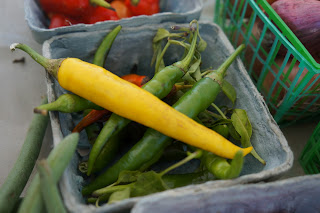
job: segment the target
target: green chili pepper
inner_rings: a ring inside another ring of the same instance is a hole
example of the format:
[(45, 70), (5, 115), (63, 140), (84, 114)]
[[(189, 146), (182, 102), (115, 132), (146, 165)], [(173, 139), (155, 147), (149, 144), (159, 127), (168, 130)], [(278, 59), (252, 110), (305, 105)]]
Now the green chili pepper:
[[(71, 159), (75, 152), (79, 139), (79, 133), (72, 133), (64, 138), (50, 153), (47, 159), (47, 161), (52, 171), (52, 178), (55, 183), (57, 183)], [(40, 188), (40, 178), (38, 174), (36, 174), (31, 183), (21, 204), (19, 208), (19, 213), (42, 213), (44, 206), (41, 195)]]
[[(189, 51), (186, 57), (181, 61), (176, 62), (172, 65), (166, 67), (157, 73), (151, 80), (144, 84), (142, 88), (153, 94), (161, 99), (168, 95), (175, 83), (184, 75), (190, 64), (192, 60), (195, 50), (197, 41), (197, 37), (198, 33), (195, 31), (192, 42), (192, 46)], [(89, 156), (88, 165), (88, 171), (87, 175), (90, 175), (97, 157), (101, 150), (104, 145), (113, 134), (116, 134), (128, 124), (132, 121), (117, 115), (113, 113), (109, 119), (106, 123), (93, 146)]]
[[(19, 201), (19, 197), (23, 190), (31, 174), (34, 167), (36, 161), (39, 155), (43, 139), (44, 138), (48, 122), (49, 122), (49, 117), (40, 115), (34, 115), (26, 135), (26, 137), (17, 160), (14, 165), (6, 179), (1, 185), (0, 192), (0, 212), (11, 212), (15, 205)], [(47, 99), (43, 100), (43, 104), (47, 103)]]
[(103, 67), (105, 63), (105, 61), (110, 50), (115, 39), (122, 28), (122, 27), (123, 26), (119, 25), (116, 27), (109, 33), (107, 35), (103, 40), (99, 46), (96, 52), (92, 63), (99, 66)]
[(52, 177), (52, 173), (50, 168), (46, 160), (41, 160), (37, 165), (37, 170), (39, 174), (40, 180), (41, 195), (42, 195), (45, 204), (46, 210), (46, 212), (51, 213), (65, 213), (67, 212), (65, 208), (58, 189), (57, 184), (57, 183), (53, 181)]
[[(140, 166), (149, 161), (160, 151), (173, 140), (169, 137), (153, 129), (148, 128), (142, 139), (131, 148), (124, 156), (88, 185), (83, 188), (82, 193), (86, 195), (91, 193), (95, 190), (113, 183), (117, 178), (119, 174), (122, 170), (136, 170), (140, 168)], [(237, 49), (220, 67), (219, 69), (207, 75), (199, 81), (176, 102), (172, 107), (192, 118), (196, 117), (201, 112), (208, 108), (215, 99), (222, 89), (220, 84), (223, 80), (227, 69), (239, 53), (244, 49), (244, 45), (240, 45)]]
[(115, 134), (117, 135), (113, 135), (104, 146), (101, 151), (97, 158), (97, 160), (95, 164), (94, 165), (93, 172), (96, 173), (100, 171), (114, 159), (118, 152), (120, 145), (119, 134)]
[(102, 110), (103, 108), (89, 101), (74, 94), (71, 94), (68, 93), (61, 95), (57, 100), (51, 103), (46, 104), (38, 106), (34, 110), (35, 113), (39, 113), (45, 115), (47, 115), (48, 111), (57, 111), (65, 113), (79, 112), (88, 109), (93, 109)]
[[(118, 34), (122, 28), (122, 27), (123, 26), (119, 25), (118, 26), (114, 28), (111, 32), (107, 34), (100, 44), (96, 52), (95, 53), (94, 58), (92, 63), (99, 66), (103, 67), (105, 63), (108, 53), (109, 53), (113, 43)], [(101, 127), (97, 124), (95, 123), (85, 127), (86, 134), (87, 132), (88, 139), (91, 145), (94, 143), (101, 130)], [(115, 144), (111, 145), (108, 145), (108, 148), (116, 148)], [(108, 155), (110, 154), (106, 153), (106, 149), (102, 152)], [(90, 112), (84, 112), (84, 116), (88, 113)], [(114, 153), (111, 149), (109, 153)], [(115, 140), (111, 140), (111, 141), (115, 143)]]
[(243, 153), (240, 149), (236, 154), (234, 158), (232, 160), (230, 164), (227, 159), (218, 156), (212, 153), (208, 152), (204, 152), (204, 154), (202, 158), (202, 162), (204, 162), (205, 167), (218, 179), (230, 179), (235, 178), (239, 176), (242, 169), (243, 163)]

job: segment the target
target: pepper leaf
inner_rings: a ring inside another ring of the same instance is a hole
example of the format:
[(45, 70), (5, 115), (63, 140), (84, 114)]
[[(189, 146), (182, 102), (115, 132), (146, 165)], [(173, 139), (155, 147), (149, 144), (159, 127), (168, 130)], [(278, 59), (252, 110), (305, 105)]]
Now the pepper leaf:
[(116, 184), (131, 183), (137, 181), (138, 177), (142, 174), (140, 171), (129, 171), (123, 170), (125, 171), (120, 172), (118, 179), (116, 182)]
[[(242, 109), (234, 109), (233, 113), (231, 116), (231, 118), (233, 126), (240, 136), (241, 137), (240, 140), (243, 147), (247, 147), (252, 146), (250, 139), (252, 135), (252, 127), (247, 115), (246, 111)], [(257, 153), (254, 148), (253, 149), (251, 152), (252, 155), (263, 164), (265, 164), (265, 162)]]
[(130, 196), (131, 188), (129, 187), (123, 190), (117, 191), (112, 193), (109, 198), (108, 203), (109, 204), (115, 203), (125, 199), (130, 198)]
[(196, 60), (195, 61), (190, 67), (188, 70), (188, 73), (192, 74), (198, 71), (199, 67), (201, 63), (201, 58), (200, 58)]
[(251, 146), (250, 141), (250, 140), (252, 133), (252, 127), (247, 115), (246, 111), (242, 109), (234, 109), (232, 115), (231, 114), (231, 119), (236, 130), (240, 135), (241, 136), (241, 140), (242, 146), (247, 147)]
[(138, 178), (134, 185), (132, 187), (131, 192), (131, 196), (134, 197), (139, 196), (143, 196), (154, 193), (163, 191), (169, 189), (169, 188), (164, 182), (159, 174), (153, 171), (149, 171), (149, 172), (142, 173)]
[(224, 94), (230, 99), (234, 106), (236, 99), (237, 96), (235, 88), (227, 81), (225, 79), (222, 84), (222, 87), (221, 88)]
[(231, 124), (227, 124), (228, 128), (229, 128), (229, 132), (232, 138), (234, 138), (236, 140), (240, 141), (241, 137), (239, 133), (237, 132), (232, 123)]
[(153, 41), (154, 43), (158, 42), (167, 37), (169, 37), (170, 33), (169, 31), (163, 28), (159, 28), (154, 38), (153, 37)]

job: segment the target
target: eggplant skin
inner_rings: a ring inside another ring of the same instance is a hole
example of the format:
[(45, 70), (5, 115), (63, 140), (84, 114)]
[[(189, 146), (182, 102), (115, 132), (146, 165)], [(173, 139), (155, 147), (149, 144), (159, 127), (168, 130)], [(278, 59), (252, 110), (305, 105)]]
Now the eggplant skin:
[(320, 1), (316, 0), (278, 0), (271, 5), (272, 7), (297, 37), (309, 52), (315, 59), (320, 59)]

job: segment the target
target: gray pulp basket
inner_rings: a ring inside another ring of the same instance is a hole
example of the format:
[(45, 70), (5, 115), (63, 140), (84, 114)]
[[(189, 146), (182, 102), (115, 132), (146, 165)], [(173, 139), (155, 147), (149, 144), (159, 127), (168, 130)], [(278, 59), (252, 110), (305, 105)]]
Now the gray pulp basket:
[[(202, 184), (192, 185), (152, 195), (155, 201), (166, 195), (171, 196), (188, 195), (192, 196), (203, 191), (213, 191), (217, 189), (233, 185), (275, 179), (291, 168), (293, 161), (293, 155), (284, 136), (270, 114), (263, 99), (254, 86), (241, 61), (237, 59), (230, 67), (226, 78), (236, 89), (239, 96), (235, 107), (246, 109), (253, 128), (252, 143), (256, 150), (266, 161), (265, 167), (250, 155), (246, 156), (242, 173), (238, 178), (231, 180), (208, 181)], [(152, 55), (152, 40), (158, 28), (169, 28), (177, 23), (164, 23), (155, 25), (149, 25), (133, 28), (123, 28), (114, 42), (105, 64), (107, 69), (121, 76), (128, 73), (132, 66), (136, 63), (138, 74), (152, 76), (154, 70), (150, 66)], [(149, 197), (132, 198), (110, 205), (104, 205), (99, 208), (85, 204), (80, 192), (84, 181), (77, 171), (77, 165), (81, 157), (76, 153), (72, 161), (61, 179), (60, 186), (66, 205), (71, 212), (113, 212), (129, 210), (136, 204)], [(56, 37), (44, 42), (43, 49), (44, 56), (51, 58), (76, 57), (90, 62), (97, 47), (109, 30), (104, 31), (89, 32), (69, 34)], [(202, 54), (203, 63), (201, 67), (217, 69), (234, 50), (222, 30), (216, 24), (200, 22), (200, 32), (202, 36), (208, 43), (207, 49)], [(55, 146), (66, 135), (70, 133), (78, 119), (76, 115), (55, 112), (50, 114)], [(53, 78), (47, 77), (49, 103), (53, 101), (61, 94), (65, 92)], [(181, 49), (170, 48), (170, 57), (165, 58), (166, 63), (172, 63), (181, 57)], [(217, 99), (216, 104), (225, 105), (231, 103), (222, 95)], [(88, 143), (83, 135), (79, 145), (83, 147)], [(184, 172), (190, 172), (191, 167), (186, 166)], [(196, 201), (192, 204), (197, 205)]]
[(150, 196), (138, 202), (130, 213), (146, 213), (150, 212), (157, 213), (165, 213), (170, 212), (174, 209), (175, 213), (225, 213), (237, 213), (241, 212), (246, 213), (273, 213), (277, 212), (296, 213), (318, 213), (320, 210), (320, 204), (318, 200), (320, 192), (320, 175), (311, 175), (309, 176), (304, 176), (291, 178), (284, 180), (268, 183), (264, 183), (241, 185), (237, 185), (226, 188), (222, 188), (214, 190), (204, 190), (192, 196), (189, 194), (182, 195), (182, 194), (177, 195), (169, 193), (156, 196)]
[(24, 0), (25, 18), (34, 38), (38, 43), (42, 43), (46, 40), (54, 36), (68, 33), (77, 32), (90, 32), (101, 30), (106, 30), (111, 29), (118, 25), (122, 25), (124, 27), (132, 27), (139, 26), (147, 24), (156, 24), (166, 22), (187, 23), (195, 19), (199, 19), (203, 6), (202, 0), (160, 0), (160, 13), (149, 16), (145, 16), (145, 15), (128, 18), (123, 19), (115, 21), (107, 21), (101, 22), (94, 24), (79, 24), (71, 26), (64, 27), (52, 29), (48, 29), (49, 21), (39, 5), (39, 0)]

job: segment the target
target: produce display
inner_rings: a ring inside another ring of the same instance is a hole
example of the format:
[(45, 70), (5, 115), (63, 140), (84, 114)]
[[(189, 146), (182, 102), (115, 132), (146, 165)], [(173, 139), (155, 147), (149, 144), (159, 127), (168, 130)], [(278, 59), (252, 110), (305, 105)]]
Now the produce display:
[[(160, 27), (153, 40), (154, 54), (152, 63), (155, 67), (155, 75), (150, 79), (145, 76), (132, 73), (120, 77), (103, 68), (106, 59), (114, 41), (121, 30), (121, 26), (115, 27), (102, 41), (95, 53), (92, 64), (76, 58), (49, 59), (42, 56), (23, 43), (12, 44), (11, 50), (20, 49), (26, 52), (52, 76), (56, 78), (61, 86), (70, 92), (59, 96), (55, 102), (41, 104), (34, 109), (36, 116), (47, 118), (49, 110), (64, 113), (82, 113), (83, 118), (74, 128), (67, 140), (78, 140), (78, 133), (86, 131), (88, 140), (92, 147), (87, 161), (80, 162), (78, 170), (90, 180), (82, 189), (83, 196), (87, 198), (88, 204), (114, 203), (132, 197), (142, 196), (170, 189), (217, 179), (231, 179), (239, 176), (246, 156), (251, 153), (262, 165), (266, 162), (256, 153), (251, 144), (252, 127), (245, 110), (231, 107), (219, 107), (213, 103), (220, 93), (227, 97), (233, 106), (237, 100), (236, 90), (224, 78), (230, 65), (244, 49), (245, 45), (240, 45), (217, 70), (201, 69), (201, 56), (207, 45), (200, 35), (198, 23), (195, 19), (188, 27), (172, 26), (172, 33)], [(44, 207), (57, 209), (61, 212), (65, 211), (57, 190), (56, 184), (66, 164), (56, 162), (50, 157), (37, 163), (39, 176), (28, 190), (20, 205), (20, 210), (29, 208), (33, 212), (41, 212)], [(165, 56), (171, 45), (180, 46), (184, 53), (181, 59), (170, 65), (165, 65)], [(172, 174), (171, 171), (191, 161), (201, 162), (194, 173)], [(124, 138), (134, 144), (120, 159), (113, 163)], [(153, 169), (153, 166), (170, 161), (170, 165), (160, 171)], [(140, 130), (130, 133), (129, 128)], [(240, 147), (234, 141), (240, 141)], [(70, 160), (67, 154), (63, 157)], [(41, 192), (44, 199), (40, 199)], [(120, 98), (126, 95), (126, 99)]]
[(50, 29), (67, 26), (83, 23), (86, 24), (92, 24), (103, 21), (110, 20), (118, 20), (124, 18), (128, 18), (133, 16), (144, 15), (151, 15), (159, 13), (159, 0), (114, 0), (110, 1), (100, 0), (65, 0), (61, 1), (49, 0), (40, 0), (40, 5), (43, 10), (50, 20), (50, 24), (48, 28)]
[[(51, 58), (41, 55), (25, 43), (13, 43), (10, 47), (11, 51), (22, 50), (45, 69), (49, 77), (66, 92), (56, 97), (55, 101), (48, 102), (47, 98), (39, 105), (34, 107), (34, 116), (18, 159), (6, 180), (0, 187), (0, 212), (62, 212), (68, 212), (58, 186), (59, 181), (75, 156), (80, 159), (75, 170), (82, 179), (78, 187), (85, 204), (92, 206), (111, 205), (132, 198), (140, 197), (177, 188), (214, 181), (231, 180), (241, 176), (247, 157), (251, 158), (261, 166), (253, 169), (255, 174), (260, 169), (270, 165), (268, 160), (258, 153), (263, 144), (252, 143), (252, 138), (257, 128), (267, 128), (263, 123), (253, 127), (247, 111), (237, 105), (238, 93), (235, 86), (227, 78), (228, 70), (238, 57), (243, 56), (245, 62), (257, 57), (258, 52), (277, 51), (272, 57), (273, 62), (270, 67), (275, 70), (273, 74), (263, 72), (264, 63), (270, 56), (266, 54), (250, 64), (255, 76), (263, 75), (263, 82), (259, 81), (280, 104), (286, 99), (287, 91), (273, 81), (286, 79), (285, 84), (293, 83), (298, 84), (306, 78), (313, 81), (303, 86), (315, 91), (319, 89), (319, 75), (309, 76), (309, 71), (303, 68), (283, 45), (274, 45), (279, 40), (265, 25), (260, 19), (254, 20), (251, 15), (254, 11), (250, 8), (241, 17), (250, 20), (253, 37), (246, 37), (241, 34), (232, 34), (231, 38), (235, 38), (235, 50), (227, 56), (217, 69), (202, 66), (208, 44), (202, 36), (198, 20), (194, 20), (189, 23), (173, 24), (170, 30), (158, 27), (151, 42), (153, 57), (145, 62), (151, 65), (150, 72), (144, 75), (137, 73), (137, 63), (132, 68), (129, 74), (119, 75), (106, 68), (106, 62), (112, 51), (112, 46), (125, 27), (117, 25), (110, 29), (98, 46), (93, 46), (91, 51), (92, 61), (76, 57)], [(159, 0), (39, 0), (39, 4), (50, 21), (49, 29), (79, 24), (94, 24), (98, 22), (159, 13)], [(269, 4), (283, 20), (310, 53), (315, 60), (320, 59), (319, 43), (320, 35), (320, 0), (269, 0)], [(50, 117), (53, 113), (75, 115), (81, 118), (79, 122), (73, 124), (68, 135), (63, 132), (63, 140), (57, 142), (46, 158), (37, 160)], [(88, 144), (88, 153), (80, 153), (79, 143), (84, 137)], [(21, 196), (33, 169), (37, 170), (23, 197)], [(262, 50), (245, 45), (245, 40), (262, 46)], [(179, 57), (170, 55), (172, 46), (180, 53)], [(182, 168), (191, 165), (195, 168), (190, 172), (185, 172)], [(237, 3), (237, 7), (242, 7), (242, 2), (231, 1), (232, 4)], [(228, 103), (221, 107), (219, 99)], [(303, 97), (303, 101), (313, 101), (308, 97)], [(280, 74), (276, 71), (280, 66), (283, 72)], [(127, 63), (120, 60), (115, 63)], [(169, 58), (175, 62), (167, 62)], [(272, 130), (264, 129), (264, 133)], [(282, 158), (290, 157), (276, 156)]]

